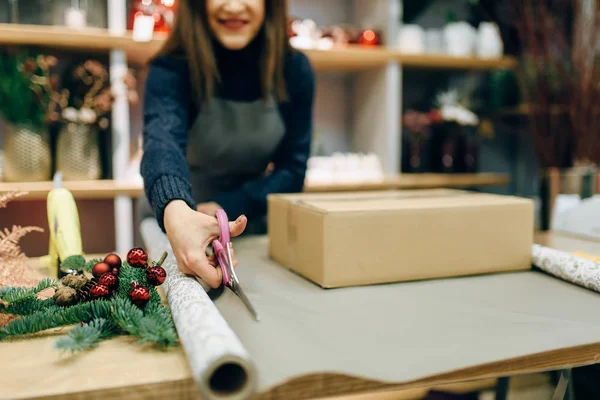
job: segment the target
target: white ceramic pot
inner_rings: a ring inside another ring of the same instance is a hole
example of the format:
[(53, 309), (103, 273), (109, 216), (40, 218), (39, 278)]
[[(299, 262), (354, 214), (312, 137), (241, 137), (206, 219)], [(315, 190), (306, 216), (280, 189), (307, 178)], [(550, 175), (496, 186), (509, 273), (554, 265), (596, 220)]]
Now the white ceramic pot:
[(459, 57), (468, 57), (473, 55), (476, 39), (476, 29), (466, 22), (456, 22), (447, 24), (444, 28), (444, 38), (446, 45), (446, 50), (448, 55)]
[(397, 46), (401, 52), (408, 54), (421, 54), (425, 52), (425, 45), (424, 30), (418, 25), (407, 24), (402, 26), (399, 33)]
[(498, 58), (502, 57), (504, 52), (502, 39), (500, 33), (498, 26), (494, 23), (490, 22), (482, 22), (479, 26), (477, 34), (476, 52), (478, 57), (483, 58)]

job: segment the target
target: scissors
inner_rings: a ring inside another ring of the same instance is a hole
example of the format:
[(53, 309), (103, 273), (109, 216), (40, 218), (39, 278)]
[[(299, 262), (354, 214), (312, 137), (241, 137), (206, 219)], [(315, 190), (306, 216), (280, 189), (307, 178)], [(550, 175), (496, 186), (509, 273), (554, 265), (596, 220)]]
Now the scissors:
[(220, 233), (220, 237), (212, 242), (212, 246), (220, 267), (221, 267), (223, 278), (223, 283), (239, 297), (258, 322), (259, 318), (257, 313), (242, 289), (233, 267), (232, 246), (229, 227), (229, 221), (227, 215), (223, 209), (216, 210), (216, 216), (218, 221)]

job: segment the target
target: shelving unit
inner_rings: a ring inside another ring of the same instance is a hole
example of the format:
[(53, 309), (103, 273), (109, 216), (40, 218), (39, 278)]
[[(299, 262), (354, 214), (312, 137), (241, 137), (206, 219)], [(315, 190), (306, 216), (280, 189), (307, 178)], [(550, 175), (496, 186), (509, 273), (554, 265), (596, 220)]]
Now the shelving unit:
[[(318, 84), (328, 86), (331, 82), (321, 79), (326, 76), (344, 76), (332, 87), (317, 87), (315, 130), (319, 130), (324, 118), (327, 126), (334, 125), (347, 136), (350, 151), (373, 152), (380, 157), (385, 173), (391, 177), (380, 183), (353, 185), (316, 185), (306, 187), (306, 191), (327, 191), (435, 187), (466, 187), (507, 184), (508, 177), (488, 174), (461, 175), (407, 174), (397, 175), (401, 164), (401, 157), (399, 113), (402, 108), (402, 68), (483, 70), (515, 67), (517, 63), (513, 58), (492, 59), (462, 58), (439, 55), (415, 55), (403, 54), (394, 48), (402, 13), (403, 0), (326, 0), (290, 0), (290, 14), (304, 18), (314, 17), (319, 24), (347, 22), (362, 26), (377, 26), (387, 46), (369, 48), (354, 46), (329, 50), (304, 50), (317, 74)], [(65, 182), (65, 186), (71, 189), (76, 198), (115, 199), (116, 251), (125, 252), (133, 245), (132, 199), (142, 194), (142, 188), (125, 180), (132, 129), (140, 130), (132, 121), (124, 87), (121, 80), (128, 67), (142, 67), (159, 49), (167, 36), (156, 34), (150, 42), (135, 42), (126, 28), (126, 0), (108, 0), (108, 29), (88, 29), (78, 30), (54, 26), (0, 24), (0, 46), (30, 45), (75, 52), (110, 54), (110, 76), (115, 86), (116, 98), (112, 115), (113, 147), (112, 151), (114, 181)], [(51, 188), (51, 182), (22, 183), (18, 184), (0, 182), (0, 192), (11, 190), (22, 190), (30, 192), (24, 199), (43, 199)], [(330, 106), (336, 110), (321, 110)]]
[[(119, 49), (125, 53), (131, 65), (142, 66), (158, 51), (166, 39), (164, 34), (156, 33), (154, 39), (148, 42), (137, 42), (132, 39), (131, 33), (113, 34), (110, 30), (90, 28), (79, 30), (56, 26), (0, 24), (0, 45), (33, 45), (59, 49), (67, 49), (72, 51), (103, 52)], [(383, 67), (389, 63), (397, 62), (406, 67), (446, 69), (476, 69), (513, 68), (517, 62), (509, 57), (498, 59), (481, 59), (473, 57), (454, 57), (443, 55), (415, 55), (403, 54), (398, 50), (381, 46), (371, 48), (353, 45), (343, 48), (337, 48), (329, 50), (319, 50), (315, 49), (303, 50), (309, 58), (315, 70), (319, 72), (332, 71), (340, 71), (351, 72)]]
[[(329, 192), (375, 190), (434, 188), (448, 187), (455, 188), (468, 188), (472, 187), (505, 185), (510, 182), (506, 176), (498, 174), (484, 174), (404, 174), (397, 176), (391, 176), (380, 182), (321, 184), (310, 184), (305, 186), (304, 192)], [(121, 182), (114, 180), (94, 181), (63, 181), (63, 187), (68, 188), (76, 199), (113, 199), (118, 197), (137, 198), (143, 195), (143, 186), (137, 183)], [(52, 186), (51, 180), (41, 182), (22, 182), (16, 183), (0, 182), (0, 192), (19, 191), (28, 193), (21, 199), (28, 200), (38, 200), (45, 199)]]

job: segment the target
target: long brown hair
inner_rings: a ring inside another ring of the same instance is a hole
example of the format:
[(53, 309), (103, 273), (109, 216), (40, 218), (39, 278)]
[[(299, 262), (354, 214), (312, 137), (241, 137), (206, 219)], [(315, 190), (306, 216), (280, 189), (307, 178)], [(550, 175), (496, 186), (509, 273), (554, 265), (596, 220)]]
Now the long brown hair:
[[(206, 13), (206, 0), (180, 0), (173, 30), (156, 56), (171, 55), (179, 53), (186, 58), (189, 66), (190, 76), (197, 101), (202, 102), (209, 99), (214, 93), (215, 82), (219, 81), (219, 73), (211, 44), (211, 34)], [(287, 21), (288, 15), (287, 0), (265, 0), (265, 20), (259, 34), (264, 42), (261, 59), (261, 85), (263, 97), (266, 101), (273, 92), (279, 101), (287, 100), (287, 94), (284, 77), (284, 66), (286, 54), (291, 50), (287, 35)]]

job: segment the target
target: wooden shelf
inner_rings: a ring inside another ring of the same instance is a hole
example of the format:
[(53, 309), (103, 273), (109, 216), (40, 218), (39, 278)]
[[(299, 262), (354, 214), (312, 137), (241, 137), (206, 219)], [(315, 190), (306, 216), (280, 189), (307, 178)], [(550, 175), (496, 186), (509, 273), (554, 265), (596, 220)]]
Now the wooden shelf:
[(412, 55), (396, 53), (395, 59), (402, 64), (403, 67), (412, 68), (450, 69), (463, 69), (478, 70), (501, 69), (505, 68), (510, 69), (515, 68), (518, 64), (515, 58), (509, 57), (484, 59), (475, 57), (456, 57), (445, 55)]
[(452, 188), (464, 188), (480, 186), (501, 186), (510, 183), (508, 175), (488, 173), (460, 174), (442, 174), (424, 173), (422, 174), (402, 174), (397, 180), (398, 186), (396, 187), (401, 189), (422, 188), (439, 188), (443, 187)]
[[(480, 174), (403, 174), (398, 177), (389, 177), (382, 182), (364, 183), (332, 184), (306, 185), (305, 192), (328, 192), (409, 189), (446, 187), (451, 188), (463, 188), (479, 186), (496, 186), (508, 184), (510, 180), (507, 176), (499, 174), (490, 174), (482, 173)], [(111, 199), (117, 196), (126, 196), (136, 198), (143, 195), (143, 186), (135, 183), (118, 183), (112, 180), (99, 180), (95, 181), (64, 181), (63, 186), (71, 191), (75, 199)], [(53, 184), (50, 180), (42, 182), (0, 182), (0, 193), (12, 191), (18, 191), (29, 192), (24, 196), (18, 199), (33, 200), (45, 199)]]
[[(114, 49), (121, 49), (126, 52), (130, 63), (134, 65), (143, 65), (159, 50), (167, 36), (157, 33), (151, 42), (134, 42), (129, 31), (126, 35), (113, 35), (107, 29), (88, 28), (80, 30), (57, 26), (28, 25), (16, 24), (0, 24), (0, 45), (33, 45), (58, 49), (68, 49), (76, 51), (107, 52)], [(514, 68), (518, 63), (513, 58), (489, 59), (481, 59), (473, 57), (452, 57), (444, 55), (406, 55), (396, 50), (383, 47), (376, 47), (370, 48), (354, 46), (329, 50), (303, 50), (317, 71), (345, 71), (349, 72), (385, 66), (391, 62), (400, 62), (404, 67), (417, 68), (460, 69), (479, 69)]]
[[(139, 197), (143, 192), (143, 186), (133, 183), (118, 183), (112, 180), (95, 180), (91, 181), (64, 181), (63, 186), (71, 191), (73, 195), (76, 199), (111, 199), (117, 196)], [(17, 191), (28, 192), (28, 194), (18, 199), (33, 200), (46, 199), (48, 193), (53, 187), (52, 181), (44, 181), (42, 182), (0, 182), (0, 193), (11, 191)]]

